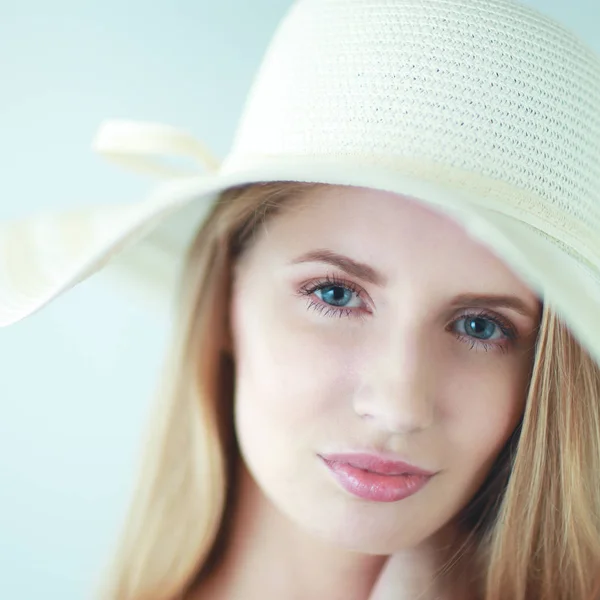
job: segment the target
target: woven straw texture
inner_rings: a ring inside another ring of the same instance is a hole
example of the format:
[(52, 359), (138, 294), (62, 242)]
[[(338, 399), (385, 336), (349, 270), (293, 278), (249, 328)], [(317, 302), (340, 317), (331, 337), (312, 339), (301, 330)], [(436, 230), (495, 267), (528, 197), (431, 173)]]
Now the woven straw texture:
[[(498, 210), (529, 223), (570, 246), (594, 265), (600, 264), (600, 69), (599, 58), (567, 31), (535, 11), (509, 1), (463, 0), (307, 0), (298, 3), (281, 27), (256, 82), (227, 169), (262, 160), (262, 156), (303, 156), (344, 157), (362, 163), (383, 164), (474, 192), (484, 206)], [(490, 180), (504, 184), (490, 187)]]

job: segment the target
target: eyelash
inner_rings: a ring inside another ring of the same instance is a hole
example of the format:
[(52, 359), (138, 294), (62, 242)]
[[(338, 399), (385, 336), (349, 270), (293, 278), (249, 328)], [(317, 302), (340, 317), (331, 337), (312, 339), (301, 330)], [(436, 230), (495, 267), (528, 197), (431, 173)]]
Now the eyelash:
[[(340, 287), (349, 290), (364, 302), (364, 291), (353, 283), (339, 278), (333, 275), (327, 275), (324, 279), (304, 285), (299, 289), (299, 294), (308, 298), (308, 310), (314, 310), (327, 317), (343, 317), (364, 319), (370, 311), (353, 308), (337, 307), (326, 303), (318, 299), (311, 299), (314, 293), (328, 287)], [(493, 323), (497, 326), (505, 337), (503, 341), (492, 343), (453, 332), (457, 339), (469, 345), (471, 349), (493, 350), (506, 351), (507, 347), (517, 339), (518, 334), (513, 324), (508, 320), (498, 315), (482, 309), (477, 311), (465, 313), (451, 322), (446, 329), (451, 332), (456, 323), (464, 319), (484, 319)]]

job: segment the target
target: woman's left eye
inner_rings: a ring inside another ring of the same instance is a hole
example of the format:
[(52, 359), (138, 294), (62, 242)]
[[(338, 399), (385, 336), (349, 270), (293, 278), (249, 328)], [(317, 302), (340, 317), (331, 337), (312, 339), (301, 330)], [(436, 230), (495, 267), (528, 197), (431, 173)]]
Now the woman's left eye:
[(483, 341), (494, 341), (506, 337), (501, 328), (496, 322), (484, 317), (479, 317), (467, 316), (454, 322), (456, 333)]
[(466, 315), (454, 321), (449, 327), (457, 338), (471, 345), (471, 348), (496, 349), (504, 349), (517, 339), (518, 335), (514, 326), (507, 320), (502, 317), (489, 315), (485, 313)]

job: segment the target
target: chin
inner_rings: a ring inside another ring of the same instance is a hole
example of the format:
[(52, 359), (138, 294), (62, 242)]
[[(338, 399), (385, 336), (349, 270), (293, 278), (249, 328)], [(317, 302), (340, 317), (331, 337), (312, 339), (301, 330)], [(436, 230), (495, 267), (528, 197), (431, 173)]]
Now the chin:
[[(303, 513), (301, 518), (295, 520), (305, 531), (329, 544), (348, 551), (372, 555), (389, 555), (402, 549), (419, 545), (430, 533), (413, 528), (403, 527), (399, 518), (395, 518), (389, 514), (372, 514), (376, 511), (366, 511), (368, 514), (356, 514), (356, 510), (338, 510), (334, 515), (328, 514), (312, 514), (309, 520), (307, 511)], [(382, 513), (388, 513), (393, 511), (383, 510)]]
[(323, 529), (314, 533), (325, 541), (341, 549), (362, 554), (375, 555), (389, 555), (407, 546), (412, 545), (408, 540), (403, 540), (398, 534), (390, 536), (389, 531), (382, 535), (381, 532), (376, 532), (368, 528), (355, 527), (357, 528), (342, 530)]

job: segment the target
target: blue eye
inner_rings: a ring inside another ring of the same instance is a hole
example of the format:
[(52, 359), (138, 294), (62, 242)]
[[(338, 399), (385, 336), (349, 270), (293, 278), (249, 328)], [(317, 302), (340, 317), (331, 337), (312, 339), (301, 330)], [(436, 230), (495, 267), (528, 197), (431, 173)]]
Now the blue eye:
[(367, 304), (363, 298), (364, 291), (353, 283), (348, 281), (342, 280), (330, 275), (318, 282), (312, 282), (305, 285), (299, 290), (299, 294), (308, 298), (308, 309), (316, 311), (328, 317), (352, 317), (361, 319), (370, 312)]
[(336, 284), (320, 286), (312, 292), (323, 302), (331, 307), (343, 309), (359, 309), (363, 307), (363, 303), (358, 292), (345, 285)]
[(496, 349), (506, 351), (519, 337), (518, 332), (514, 326), (508, 319), (496, 314), (488, 314), (485, 312), (476, 312), (478, 313), (464, 315), (451, 323), (448, 329), (460, 340), (469, 344), (472, 349), (480, 348), (485, 350)]
[(330, 285), (322, 287), (314, 292), (322, 301), (333, 306), (340, 307), (346, 307), (356, 293), (345, 287), (338, 285)]
[(465, 321), (463, 326), (465, 334), (478, 339), (479, 340), (490, 340), (494, 338), (494, 334), (498, 333), (502, 336), (502, 332), (497, 324), (490, 320), (479, 317), (474, 318), (472, 317), (467, 317), (461, 320)]

